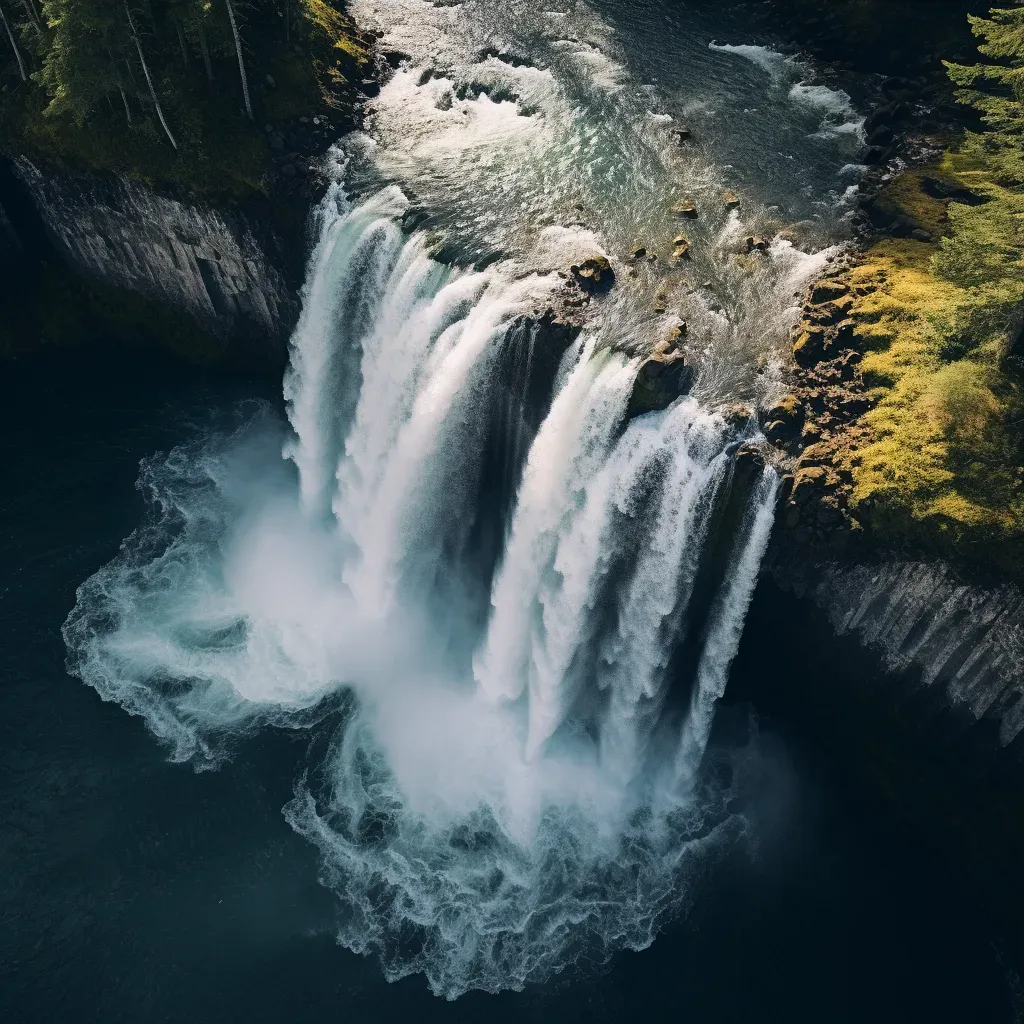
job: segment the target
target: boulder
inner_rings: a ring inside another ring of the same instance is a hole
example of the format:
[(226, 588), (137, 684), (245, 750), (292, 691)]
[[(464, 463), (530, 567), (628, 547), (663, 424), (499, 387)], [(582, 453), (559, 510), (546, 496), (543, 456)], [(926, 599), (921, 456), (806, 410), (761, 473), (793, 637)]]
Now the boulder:
[(805, 410), (803, 404), (795, 394), (788, 394), (764, 413), (763, 418), (765, 436), (775, 447), (782, 447), (799, 437), (805, 419)]
[(666, 409), (679, 397), (688, 393), (693, 383), (694, 371), (686, 362), (684, 354), (668, 342), (662, 342), (641, 366), (636, 378), (627, 411), (629, 418), (645, 413)]
[(759, 474), (766, 466), (765, 454), (761, 447), (755, 442), (748, 441), (743, 443), (736, 449), (735, 456), (736, 467), (738, 471), (748, 474), (752, 477), (755, 472)]
[(680, 216), (694, 219), (698, 217), (699, 213), (695, 204), (691, 201), (687, 199), (680, 202), (673, 207), (673, 212)]
[(765, 252), (769, 249), (769, 244), (767, 240), (760, 236), (748, 236), (745, 240), (746, 248), (748, 252), (758, 251), (759, 252)]
[(827, 331), (821, 326), (810, 326), (800, 332), (793, 348), (793, 354), (797, 364), (805, 368), (812, 367), (823, 359), (829, 343)]
[(810, 293), (810, 302), (814, 304), (822, 304), (840, 299), (849, 294), (849, 287), (841, 282), (833, 280), (823, 280), (814, 285)]
[(739, 430), (746, 426), (753, 417), (754, 413), (751, 407), (742, 403), (733, 403), (723, 407), (718, 410), (729, 426), (736, 430)]
[(645, 246), (638, 246), (630, 251), (630, 257), (635, 261), (640, 261), (647, 257), (648, 252)]
[(731, 210), (738, 209), (741, 204), (739, 196), (735, 192), (728, 190), (723, 193), (723, 201), (725, 208)]
[(614, 272), (608, 259), (602, 255), (587, 258), (577, 265), (573, 265), (570, 269), (571, 275), (582, 290), (589, 292), (603, 292), (609, 290), (614, 282)]
[(809, 500), (813, 494), (824, 489), (827, 476), (826, 470), (818, 466), (800, 466), (794, 475), (794, 481), (790, 501), (795, 504), (802, 504)]

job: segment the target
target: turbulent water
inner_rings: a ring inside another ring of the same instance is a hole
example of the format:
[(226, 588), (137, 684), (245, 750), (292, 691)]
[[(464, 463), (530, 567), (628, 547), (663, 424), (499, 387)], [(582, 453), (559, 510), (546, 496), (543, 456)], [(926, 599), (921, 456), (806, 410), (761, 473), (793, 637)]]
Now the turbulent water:
[[(415, 0), (357, 3), (353, 9), (402, 63), (370, 108), (367, 131), (335, 149), (285, 384), (289, 432), (263, 412), (232, 436), (211, 436), (144, 463), (141, 481), (151, 511), (116, 559), (84, 584), (64, 629), (72, 670), (103, 695), (142, 717), (178, 760), (213, 768), (231, 756), (239, 736), (268, 726), (318, 730), (285, 818), (320, 850), (323, 881), (336, 898), (339, 942), (377, 957), (389, 979), (422, 972), (437, 995), (519, 988), (570, 966), (649, 945), (667, 919), (684, 911), (701, 864), (748, 831), (733, 799), (742, 789), (744, 750), (708, 751), (716, 701), (724, 690), (773, 520), (776, 473), (736, 464), (737, 444), (758, 437), (755, 407), (775, 394), (797, 292), (833, 256), (861, 127), (848, 97), (815, 81), (807, 65), (763, 48), (720, 42), (696, 16), (682, 24), (655, 5), (636, 18), (600, 4), (542, 11), (513, 1), (431, 6)], [(640, 364), (681, 316), (691, 323), (687, 356), (699, 371), (693, 393), (660, 412), (626, 416)], [(611, 257), (619, 280), (610, 294), (578, 307), (583, 330), (562, 352), (535, 320), (557, 298), (569, 264), (596, 253)], [(701, 220), (687, 226), (695, 258), (686, 265), (625, 261), (633, 244), (666, 254), (680, 225), (670, 208), (686, 195), (701, 206)], [(767, 254), (741, 255), (743, 235), (757, 231), (776, 238)], [(741, 211), (725, 210), (723, 188), (743, 190)], [(698, 141), (682, 148), (672, 132), (685, 124)]]

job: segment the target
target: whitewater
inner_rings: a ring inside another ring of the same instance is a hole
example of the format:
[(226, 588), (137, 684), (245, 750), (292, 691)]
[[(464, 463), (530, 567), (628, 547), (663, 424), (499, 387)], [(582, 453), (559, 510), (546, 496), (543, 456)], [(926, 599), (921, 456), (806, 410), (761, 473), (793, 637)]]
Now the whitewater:
[[(212, 770), (236, 754), (240, 739), (274, 727), (309, 734), (309, 756), (284, 817), (316, 847), (342, 946), (375, 957), (390, 980), (421, 973), (439, 997), (516, 988), (653, 943), (662, 926), (684, 914), (704, 863), (750, 838), (740, 803), (749, 750), (712, 741), (715, 718), (771, 533), (779, 477), (769, 462), (737, 458), (762, 443), (756, 410), (778, 396), (800, 290), (838, 253), (860, 123), (849, 97), (814, 80), (809, 65), (758, 46), (725, 44), (689, 24), (673, 79), (640, 82), (634, 61), (648, 27), (577, 2), (558, 12), (484, 1), (437, 7), (414, 0), (356, 3), (353, 11), (401, 61), (368, 111), (366, 131), (342, 141), (326, 158), (331, 183), (314, 216), (315, 242), (283, 387), (287, 423), (269, 407), (247, 415), (233, 435), (213, 435), (144, 462), (139, 482), (149, 512), (115, 559), (83, 584), (64, 628), (71, 672), (145, 722), (175, 760)], [(631, 401), (646, 360), (682, 320), (694, 387), (659, 410), (636, 416)], [(680, 225), (671, 207), (692, 196), (703, 215), (686, 227), (695, 255), (686, 265), (627, 257), (636, 243), (667, 255)], [(568, 267), (592, 255), (610, 259), (617, 283), (605, 296), (567, 290)], [(756, 185), (730, 162), (771, 133)], [(743, 253), (742, 237), (758, 231), (774, 239), (764, 256)], [(762, 197), (785, 177), (789, 210)], [(742, 210), (725, 209), (724, 188), (744, 188)], [(684, 148), (675, 133), (684, 124), (708, 141)], [(706, 90), (710, 72), (737, 85), (716, 95)], [(548, 310), (564, 312), (573, 329), (553, 333)], [(736, 123), (736, 136), (716, 138), (720, 123)]]

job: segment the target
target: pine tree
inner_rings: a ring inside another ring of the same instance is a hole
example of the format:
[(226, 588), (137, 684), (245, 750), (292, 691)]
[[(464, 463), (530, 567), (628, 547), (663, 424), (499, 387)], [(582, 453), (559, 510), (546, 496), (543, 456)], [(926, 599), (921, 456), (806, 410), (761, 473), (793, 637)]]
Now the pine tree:
[(120, 78), (109, 55), (123, 48), (124, 35), (107, 5), (99, 5), (93, 0), (47, 0), (44, 9), (50, 29), (48, 46), (43, 56), (42, 69), (32, 77), (45, 87), (50, 98), (46, 111), (47, 116), (69, 115), (80, 123), (84, 122), (98, 104), (116, 90)]
[(173, 148), (177, 150), (178, 146), (167, 120), (155, 88), (138, 32), (127, 0), (124, 4), (124, 10), (132, 39), (135, 45), (152, 101), (160, 122)]
[(25, 63), (16, 39), (10, 24), (2, 7), (0, 7), (0, 22), (4, 28), (17, 62), (21, 79), (25, 83), (28, 79)]
[(966, 149), (985, 160), (1006, 183), (1024, 183), (1024, 6), (1007, 9), (992, 9), (989, 18), (970, 16), (970, 21), (975, 36), (980, 40), (979, 53), (998, 62), (963, 65), (945, 62), (950, 77), (960, 88), (957, 98), (979, 111), (987, 130), (983, 135), (969, 135)]
[(246, 112), (250, 121), (254, 120), (242, 47), (241, 39), (233, 0), (225, 0), (229, 17), (237, 55)]

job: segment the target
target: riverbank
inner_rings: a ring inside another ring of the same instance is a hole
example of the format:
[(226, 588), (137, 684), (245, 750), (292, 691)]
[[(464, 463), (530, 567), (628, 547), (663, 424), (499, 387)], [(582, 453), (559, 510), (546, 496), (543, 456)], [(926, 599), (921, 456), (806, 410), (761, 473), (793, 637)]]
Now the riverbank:
[(898, 97), (868, 118), (876, 139), (885, 139), (886, 151), (868, 151), (872, 164), (862, 189), (859, 250), (808, 292), (795, 336), (791, 395), (765, 416), (768, 435), (793, 461), (784, 521), (791, 547), (817, 546), (833, 557), (853, 549), (860, 558), (887, 553), (941, 558), (965, 571), (1012, 579), (1024, 572), (1024, 400), (1021, 372), (1024, 240), (1018, 224), (1023, 190), (1002, 158), (991, 127), (974, 122), (965, 107), (964, 125), (929, 134), (902, 123), (904, 101)]

